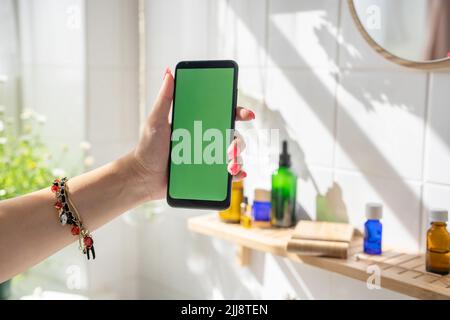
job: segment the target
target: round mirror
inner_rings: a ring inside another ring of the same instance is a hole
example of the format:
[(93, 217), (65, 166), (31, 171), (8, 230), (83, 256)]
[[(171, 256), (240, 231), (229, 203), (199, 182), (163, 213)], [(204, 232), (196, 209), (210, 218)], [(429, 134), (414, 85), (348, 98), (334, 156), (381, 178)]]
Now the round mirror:
[(427, 69), (442, 68), (450, 68), (450, 0), (348, 0), (350, 10), (358, 28), (364, 37), (373, 48), (388, 59), (405, 66)]

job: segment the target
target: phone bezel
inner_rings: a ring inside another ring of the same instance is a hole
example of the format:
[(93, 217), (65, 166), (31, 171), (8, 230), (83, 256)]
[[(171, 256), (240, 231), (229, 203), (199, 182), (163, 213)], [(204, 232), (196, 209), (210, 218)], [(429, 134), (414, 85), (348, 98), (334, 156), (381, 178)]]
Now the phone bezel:
[[(175, 111), (176, 99), (176, 89), (177, 73), (179, 69), (191, 69), (214, 68), (234, 68), (233, 87), (232, 109), (230, 123), (230, 129), (234, 130), (235, 126), (235, 122), (237, 98), (238, 66), (236, 62), (232, 60), (203, 60), (201, 61), (182, 61), (177, 64), (175, 70), (175, 76), (172, 111), (171, 122), (171, 135), (173, 131), (173, 123)], [(171, 161), (172, 139), (170, 139), (169, 157), (168, 166), (168, 173), (167, 194), (166, 196), (167, 202), (171, 207), (222, 210), (228, 208), (230, 205), (232, 176), (228, 172), (227, 189), (227, 197), (222, 201), (201, 200), (185, 199), (172, 198), (169, 193), (169, 189), (171, 173)]]

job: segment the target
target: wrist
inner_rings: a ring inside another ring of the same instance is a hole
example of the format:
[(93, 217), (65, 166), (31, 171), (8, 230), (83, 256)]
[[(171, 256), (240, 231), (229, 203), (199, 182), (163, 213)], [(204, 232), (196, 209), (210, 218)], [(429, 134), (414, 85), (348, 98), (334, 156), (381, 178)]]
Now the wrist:
[(150, 187), (151, 185), (151, 178), (143, 165), (139, 161), (136, 157), (134, 152), (131, 152), (123, 157), (117, 160), (118, 170), (120, 173), (120, 175), (127, 186), (127, 191), (135, 197), (135, 200), (138, 204), (152, 200), (154, 200), (153, 193)]

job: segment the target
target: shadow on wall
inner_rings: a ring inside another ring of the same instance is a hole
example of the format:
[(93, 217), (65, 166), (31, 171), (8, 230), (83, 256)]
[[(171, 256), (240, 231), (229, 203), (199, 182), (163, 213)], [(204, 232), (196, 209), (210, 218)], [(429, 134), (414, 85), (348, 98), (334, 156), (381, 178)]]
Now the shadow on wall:
[(257, 125), (264, 128), (279, 128), (279, 136), (280, 140), (287, 140), (289, 145), (291, 157), (296, 160), (292, 162), (292, 169), (300, 179), (307, 181), (311, 181), (317, 194), (316, 199), (316, 214), (308, 213), (298, 201), (296, 206), (297, 210), (296, 215), (298, 220), (311, 220), (311, 217), (315, 216), (317, 220), (322, 221), (345, 222), (349, 221), (347, 209), (342, 196), (342, 190), (338, 183), (334, 182), (331, 188), (328, 189), (325, 194), (322, 194), (312, 174), (305, 161), (305, 153), (295, 138), (290, 134), (291, 130), (280, 112), (269, 108), (265, 103), (258, 99), (253, 98), (240, 91), (240, 99), (244, 105), (251, 105), (258, 116)]
[(142, 232), (138, 232), (140, 236), (139, 243), (146, 244), (140, 247), (143, 267), (140, 271), (144, 281), (140, 285), (141, 297), (148, 299), (152, 298), (161, 299), (206, 299), (258, 299), (261, 291), (262, 280), (264, 276), (264, 262), (261, 261), (250, 268), (242, 268), (235, 263), (235, 246), (231, 246), (228, 242), (191, 232), (187, 227), (187, 219), (199, 214), (198, 210), (176, 209), (165, 206), (153, 218), (152, 223), (141, 223)]
[[(324, 279), (315, 277), (308, 277), (308, 273), (302, 276), (296, 274), (295, 270), (303, 270), (307, 271), (314, 268), (293, 264), (286, 274), (286, 265), (277, 265), (286, 259), (252, 251), (251, 256), (251, 264), (247, 267), (240, 267), (236, 262), (236, 247), (223, 240), (217, 239), (191, 232), (187, 227), (187, 219), (199, 213), (195, 211), (178, 210), (166, 207), (152, 219), (151, 223), (139, 223), (141, 229), (139, 242), (143, 243), (141, 255), (144, 268), (139, 271), (144, 278), (140, 288), (142, 298), (165, 298), (198, 299), (202, 298), (215, 299), (259, 299), (266, 295), (276, 298), (290, 298), (284, 294), (287, 286), (297, 297), (318, 298), (322, 293), (313, 290)], [(273, 287), (281, 289), (275, 292), (265, 292), (264, 288)], [(289, 268), (291, 262), (285, 262)], [(291, 281), (291, 277), (295, 277), (296, 281)], [(275, 271), (276, 277), (272, 278)]]
[[(290, 41), (269, 18), (268, 23), (272, 25), (266, 29), (273, 31), (273, 37), (280, 39), (278, 43), (279, 47), (277, 51), (267, 53), (274, 64), (280, 68), (292, 87), (296, 89), (298, 94), (311, 109), (334, 138), (335, 136), (335, 128), (329, 124), (317, 110), (313, 98), (314, 93), (299, 87), (291, 73), (282, 68), (285, 55), (294, 56), (299, 63), (308, 65), (308, 61), (300, 55)], [(348, 126), (353, 135), (364, 145), (370, 146), (372, 160), (381, 168), (384, 175), (395, 181), (406, 198), (421, 200), (407, 184), (391, 164), (360, 127), (352, 118), (344, 108), (339, 108), (339, 116)], [(367, 180), (381, 197), (386, 205), (390, 207), (400, 220), (408, 220), (410, 213), (404, 211), (395, 194), (388, 192), (382, 183), (372, 175), (365, 175)], [(314, 31), (319, 42), (323, 46), (326, 41), (338, 42), (336, 36), (332, 31), (334, 29), (338, 30), (338, 27), (327, 22), (321, 25)], [(313, 73), (311, 87), (319, 89), (334, 102), (336, 93), (336, 87), (330, 88), (317, 74)], [(337, 141), (343, 150), (349, 156), (360, 171), (364, 172), (365, 164), (362, 159), (352, 152), (352, 141)], [(346, 94), (355, 101), (364, 100), (360, 101), (360, 105), (371, 105), (374, 95), (370, 95), (364, 92), (364, 88), (361, 87), (361, 93), (356, 97), (344, 89)], [(245, 20), (245, 15), (238, 6), (231, 2), (230, 7), (252, 33), (257, 34), (255, 26)], [(284, 128), (289, 121), (277, 113), (278, 120), (273, 124), (279, 128)], [(293, 156), (301, 160), (304, 168), (304, 155), (298, 146)], [(338, 219), (346, 220), (345, 204), (340, 203), (341, 212)], [(408, 228), (408, 232), (414, 237), (417, 237), (419, 230)], [(329, 191), (339, 196), (343, 192), (337, 185), (334, 191)], [(403, 106), (402, 102), (389, 101), (393, 105)], [(384, 98), (383, 93), (379, 92), (374, 96)], [(330, 61), (335, 61), (336, 57), (327, 56)], [(326, 21), (330, 20), (325, 13), (323, 17)], [(290, 13), (296, 11), (292, 4)], [(297, 11), (301, 10), (301, 4), (298, 4)], [(309, 9), (324, 10), (321, 7)], [(260, 47), (264, 48), (265, 44), (260, 42)], [(328, 214), (321, 213), (324, 218)], [(320, 204), (324, 199), (318, 199)], [(330, 73), (329, 77), (336, 77)], [(327, 208), (328, 204), (322, 207)], [(310, 173), (306, 174), (311, 177)]]
[(323, 286), (322, 283), (327, 282), (323, 280), (330, 277), (328, 271), (321, 270), (322, 274), (320, 278), (312, 276), (308, 277), (308, 269), (311, 271), (312, 267), (305, 265), (295, 263), (287, 259), (276, 257), (274, 259), (278, 267), (291, 285), (291, 287), (295, 294), (293, 297), (286, 297), (289, 299), (305, 299), (309, 300), (318, 299), (330, 299), (330, 294), (328, 286)]
[[(189, 240), (182, 245), (188, 256), (186, 266), (183, 270), (187, 270), (186, 277), (192, 278), (198, 283), (197, 287), (198, 291), (194, 295), (200, 298), (208, 297), (211, 299), (256, 299), (261, 298), (261, 289), (264, 284), (264, 274), (265, 270), (264, 255), (252, 252), (251, 265), (245, 268), (241, 267), (236, 263), (235, 256), (235, 246), (230, 246), (228, 242), (201, 235), (196, 234), (186, 230)], [(188, 243), (188, 247), (184, 246)]]

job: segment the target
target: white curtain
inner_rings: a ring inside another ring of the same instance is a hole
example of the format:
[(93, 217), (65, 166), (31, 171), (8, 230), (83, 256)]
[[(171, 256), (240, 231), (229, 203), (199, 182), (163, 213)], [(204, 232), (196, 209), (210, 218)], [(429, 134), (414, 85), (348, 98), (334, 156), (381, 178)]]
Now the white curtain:
[(19, 87), (19, 65), (20, 59), (17, 16), (17, 9), (16, 11), (17, 2), (13, 0), (0, 0), (0, 85), (0, 104), (5, 108), (7, 113), (11, 115), (17, 115)]

